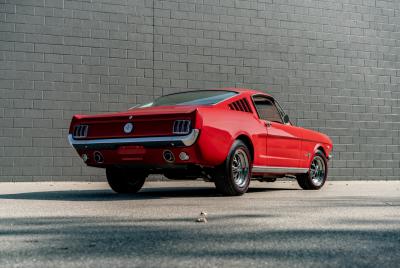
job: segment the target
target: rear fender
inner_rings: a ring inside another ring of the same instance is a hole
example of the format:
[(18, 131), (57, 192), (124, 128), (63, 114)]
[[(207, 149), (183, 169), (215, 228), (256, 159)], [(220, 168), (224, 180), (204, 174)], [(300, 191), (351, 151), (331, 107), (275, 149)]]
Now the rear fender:
[[(251, 129), (251, 125), (254, 118), (251, 113), (241, 112), (215, 108), (199, 108), (196, 120), (196, 126), (200, 127), (200, 135), (198, 140), (198, 144), (202, 161), (206, 166), (216, 166), (222, 164), (226, 159), (233, 143), (239, 135), (244, 135), (250, 139), (251, 135), (242, 129)], [(200, 121), (202, 125), (197, 125)]]
[(197, 143), (202, 164), (206, 166), (216, 166), (222, 164), (225, 160), (229, 151), (232, 141), (233, 137), (231, 132), (224, 127), (225, 124), (223, 119), (220, 115), (221, 112), (215, 112), (216, 109), (212, 109), (202, 108), (204, 109), (199, 109), (196, 118), (196, 128), (200, 128), (200, 134)]

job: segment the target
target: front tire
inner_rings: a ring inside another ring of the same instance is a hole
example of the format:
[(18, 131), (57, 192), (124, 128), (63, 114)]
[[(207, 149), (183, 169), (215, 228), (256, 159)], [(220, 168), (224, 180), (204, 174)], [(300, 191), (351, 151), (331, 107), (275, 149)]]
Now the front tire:
[(115, 192), (120, 193), (135, 193), (139, 191), (142, 187), (147, 177), (147, 174), (140, 170), (125, 168), (110, 167), (106, 169), (106, 174), (107, 180), (110, 186)]
[(231, 148), (227, 158), (223, 165), (217, 168), (214, 175), (214, 182), (216, 187), (219, 192), (225, 195), (232, 196), (242, 195), (247, 192), (250, 183), (251, 177), (251, 172), (252, 162), (249, 149), (242, 141), (236, 140), (233, 144)]
[(326, 157), (323, 152), (318, 150), (314, 155), (309, 170), (306, 174), (301, 174), (297, 176), (297, 180), (300, 187), (305, 190), (317, 190), (321, 188), (325, 184), (328, 172), (328, 168), (327, 161)]

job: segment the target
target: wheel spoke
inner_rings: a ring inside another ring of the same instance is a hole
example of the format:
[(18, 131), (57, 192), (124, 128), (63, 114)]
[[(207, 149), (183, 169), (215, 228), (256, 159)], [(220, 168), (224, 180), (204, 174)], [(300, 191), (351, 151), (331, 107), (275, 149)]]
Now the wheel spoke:
[(232, 174), (234, 180), (236, 185), (240, 187), (243, 187), (248, 179), (248, 175), (249, 163), (247, 156), (247, 155), (242, 149), (238, 149), (235, 153), (233, 157), (231, 166)]
[(324, 161), (319, 155), (315, 156), (310, 167), (310, 171), (309, 175), (312, 182), (315, 186), (319, 186), (324, 182), (325, 178), (325, 173), (326, 165)]

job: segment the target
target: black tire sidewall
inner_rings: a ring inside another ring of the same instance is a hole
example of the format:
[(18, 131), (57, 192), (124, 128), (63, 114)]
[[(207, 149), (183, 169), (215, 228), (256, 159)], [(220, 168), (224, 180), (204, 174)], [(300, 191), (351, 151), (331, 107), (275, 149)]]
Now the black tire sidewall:
[(139, 170), (130, 169), (126, 168), (110, 167), (106, 169), (107, 180), (110, 186), (115, 192), (120, 193), (135, 193), (139, 191), (142, 187), (145, 181), (147, 174), (146, 174)]
[[(233, 144), (231, 148), (229, 153), (229, 157), (226, 162), (225, 167), (225, 173), (228, 177), (231, 182), (233, 187), (234, 187), (235, 191), (241, 194), (245, 193), (248, 190), (251, 178), (252, 165), (252, 161), (248, 147), (241, 141), (240, 140), (236, 140)], [(235, 182), (233, 178), (232, 168), (231, 168), (233, 160), (233, 157), (235, 153), (238, 149), (242, 149), (246, 154), (249, 164), (249, 172), (246, 181), (245, 185), (242, 187), (238, 186)]]

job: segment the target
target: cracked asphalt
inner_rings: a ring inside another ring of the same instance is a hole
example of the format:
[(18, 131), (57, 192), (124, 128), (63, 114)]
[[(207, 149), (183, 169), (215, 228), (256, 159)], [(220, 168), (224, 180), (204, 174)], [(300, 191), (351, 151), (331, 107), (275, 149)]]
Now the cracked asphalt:
[[(399, 267), (400, 259), (400, 181), (361, 181), (329, 182), (321, 191), (303, 191), (293, 182), (283, 181), (272, 183), (252, 182), (249, 192), (242, 197), (224, 197), (217, 194), (212, 184), (200, 181), (184, 182), (167, 181), (163, 182), (148, 182), (142, 191), (134, 195), (117, 195), (111, 191), (106, 183), (55, 182), (39, 183), (0, 183), (0, 267), (208, 267)], [(207, 211), (207, 223), (196, 221), (201, 211)]]

